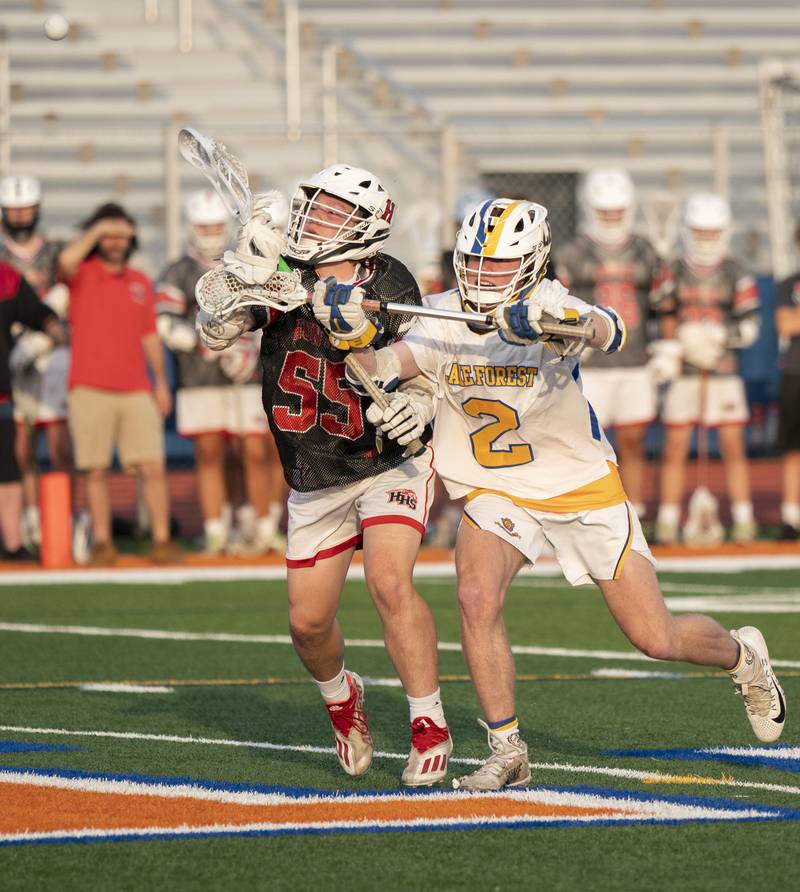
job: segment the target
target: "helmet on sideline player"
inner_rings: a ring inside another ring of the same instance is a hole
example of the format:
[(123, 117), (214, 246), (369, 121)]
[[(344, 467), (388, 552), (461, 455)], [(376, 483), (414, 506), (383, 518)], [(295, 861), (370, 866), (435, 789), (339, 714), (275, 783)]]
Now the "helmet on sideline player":
[(217, 193), (210, 189), (204, 189), (190, 194), (185, 203), (185, 215), (189, 225), (188, 238), (189, 245), (202, 259), (210, 261), (219, 259), (229, 244), (230, 238), (230, 215), (224, 203)]
[(587, 174), (583, 186), (582, 197), (586, 233), (593, 241), (612, 247), (624, 245), (628, 240), (632, 232), (635, 214), (635, 201), (633, 180), (624, 169), (594, 169)]
[[(466, 309), (482, 312), (492, 312), (498, 307), (522, 297), (534, 287), (544, 274), (550, 250), (551, 238), (546, 207), (530, 201), (500, 198), (487, 201), (467, 214), (457, 234), (453, 262), (462, 304)], [(497, 269), (498, 264), (490, 264), (491, 269), (484, 268), (487, 260), (493, 261), (516, 260), (517, 264), (506, 264), (504, 269)]]
[[(2, 226), (10, 238), (17, 242), (26, 242), (33, 236), (38, 224), (42, 192), (40, 183), (36, 178), (26, 175), (10, 175), (0, 179), (0, 209), (2, 209)], [(32, 208), (32, 212), (25, 214), (21, 211)]]
[(699, 193), (690, 196), (687, 200), (683, 219), (682, 236), (685, 257), (691, 264), (701, 267), (713, 267), (720, 263), (727, 253), (730, 244), (732, 216), (728, 200), (719, 194), (709, 193)]
[(294, 260), (309, 265), (322, 263), (329, 260), (355, 260), (369, 257), (377, 253), (389, 234), (395, 205), (377, 177), (369, 171), (344, 164), (336, 164), (317, 173), (299, 185), (292, 199), (288, 233), (287, 255)]

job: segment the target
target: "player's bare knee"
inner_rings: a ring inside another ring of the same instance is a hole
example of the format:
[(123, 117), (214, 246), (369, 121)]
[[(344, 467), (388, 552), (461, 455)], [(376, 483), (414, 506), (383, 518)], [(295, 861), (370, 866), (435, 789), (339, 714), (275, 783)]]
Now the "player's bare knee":
[(300, 611), (294, 612), (290, 611), (289, 623), (291, 636), (294, 641), (305, 647), (311, 647), (327, 638), (334, 621), (333, 617), (324, 616)]
[(404, 572), (397, 568), (384, 568), (377, 572), (367, 572), (366, 577), (366, 584), (376, 606), (383, 616), (403, 609), (412, 600), (418, 597), (410, 578), (410, 573)]
[(502, 613), (502, 600), (501, 593), (494, 587), (480, 580), (467, 578), (460, 581), (458, 588), (458, 600), (460, 612), (463, 621), (469, 626), (480, 626), (494, 621)]

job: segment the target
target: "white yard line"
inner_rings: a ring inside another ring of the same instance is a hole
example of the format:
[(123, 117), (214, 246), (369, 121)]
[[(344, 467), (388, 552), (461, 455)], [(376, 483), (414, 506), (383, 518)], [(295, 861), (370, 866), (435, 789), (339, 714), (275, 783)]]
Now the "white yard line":
[[(31, 634), (59, 634), (94, 637), (113, 637), (161, 640), (291, 645), (291, 638), (287, 635), (264, 635), (214, 632), (191, 632), (167, 630), (17, 623), (0, 623), (0, 632)], [(631, 661), (658, 662), (636, 651), (622, 651), (512, 645), (513, 654), (586, 659), (605, 659)], [(385, 649), (383, 639), (347, 639), (346, 646), (354, 648), (372, 648)], [(460, 643), (439, 641), (438, 647), (440, 651), (458, 652), (462, 649)], [(773, 667), (800, 668), (800, 661), (771, 659)]]
[[(140, 584), (147, 583), (167, 585), (198, 581), (271, 580), (282, 580), (286, 578), (286, 569), (283, 565), (215, 567), (190, 566), (159, 568), (88, 569), (12, 571), (0, 573), (0, 586), (15, 586), (84, 583)], [(705, 573), (731, 574), (746, 570), (767, 570), (800, 569), (800, 552), (796, 554), (725, 555), (702, 557), (666, 557), (658, 560), (658, 569), (667, 572)], [(453, 561), (421, 563), (416, 566), (416, 577), (421, 578), (454, 577)], [(554, 560), (542, 560), (533, 568), (525, 568), (520, 575), (538, 577), (562, 577), (561, 570)], [(363, 579), (363, 565), (357, 564), (350, 568), (349, 579)]]
[[(78, 730), (7, 725), (0, 725), (0, 731), (36, 735), (47, 735), (77, 737), (88, 737), (146, 741), (179, 744), (221, 746), (325, 755), (335, 755), (335, 748), (306, 745), (275, 744), (271, 742), (144, 733), (132, 731)], [(568, 763), (544, 762), (531, 762), (531, 770), (600, 775), (643, 781), (649, 783), (686, 782), (686, 775), (670, 775), (655, 771), (641, 771), (630, 769)], [(697, 785), (711, 782), (714, 786), (753, 789), (800, 795), (800, 787), (778, 784), (738, 781), (732, 779), (697, 776)], [(379, 751), (374, 753), (374, 758), (407, 761), (408, 754)], [(471, 766), (482, 764), (482, 759), (458, 757), (452, 757), (449, 763)]]

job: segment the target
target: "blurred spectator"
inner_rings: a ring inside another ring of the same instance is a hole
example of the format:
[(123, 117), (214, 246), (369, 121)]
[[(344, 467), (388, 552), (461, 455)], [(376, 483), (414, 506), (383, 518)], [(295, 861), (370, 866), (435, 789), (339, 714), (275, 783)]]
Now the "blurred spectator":
[(626, 171), (619, 169), (597, 169), (588, 173), (583, 185), (584, 231), (557, 253), (555, 275), (576, 296), (591, 304), (612, 307), (627, 325), (627, 342), (625, 349), (609, 355), (589, 350), (584, 352), (581, 362), (582, 388), (602, 427), (614, 429), (614, 443), (626, 492), (640, 519), (644, 518), (645, 437), (648, 425), (655, 420), (657, 410), (655, 385), (648, 362), (648, 324), (653, 316), (651, 299), (661, 267), (656, 251), (647, 239), (633, 232), (636, 209), (633, 180)]
[[(54, 470), (67, 471), (71, 469), (71, 453), (67, 422), (67, 376), (70, 352), (66, 346), (56, 346), (39, 332), (29, 329), (20, 329), (10, 361), (16, 431), (16, 456), (22, 475), (25, 507), (23, 517), (23, 541), (27, 548), (36, 549), (41, 541), (36, 472), (36, 452), (38, 433), (44, 431), (51, 466)], [(63, 243), (46, 239), (38, 230), (42, 194), (40, 184), (34, 177), (19, 175), (0, 179), (0, 208), (2, 212), (2, 234), (0, 238), (0, 260), (11, 264), (22, 274), (40, 298), (64, 320), (67, 312), (68, 289), (57, 282), (58, 259)]]
[(731, 212), (727, 199), (715, 194), (696, 194), (687, 199), (682, 228), (683, 255), (671, 264), (657, 309), (662, 315), (664, 336), (677, 338), (683, 357), (681, 374), (670, 386), (663, 409), (666, 437), (662, 468), (661, 495), (656, 534), (657, 541), (667, 544), (677, 541), (684, 488), (685, 467), (693, 429), (697, 423), (716, 428), (725, 467), (733, 521), (732, 539), (742, 543), (753, 541), (756, 534), (743, 429), (750, 416), (743, 381), (739, 374), (738, 351), (757, 340), (760, 324), (760, 304), (754, 277), (727, 253), (731, 230)]
[(0, 261), (0, 535), (2, 542), (4, 560), (33, 560), (33, 555), (23, 547), (21, 533), (23, 496), (19, 468), (15, 453), (15, 432), (9, 363), (12, 339), (11, 327), (18, 323), (38, 332), (54, 343), (64, 344), (66, 337), (65, 329), (53, 311), (39, 300), (35, 292), (17, 270), (7, 263)]
[[(783, 453), (783, 495), (781, 509), (781, 539), (796, 541), (800, 533), (800, 271), (779, 284), (776, 314), (776, 325), (780, 339), (781, 353), (780, 362), (782, 370), (779, 401), (779, 427), (778, 444)], [(796, 231), (796, 241), (800, 247), (800, 224)]]
[[(227, 550), (260, 553), (271, 550), (286, 550), (279, 528), (285, 501), (285, 482), (261, 399), (261, 375), (257, 335), (246, 335), (222, 354), (210, 350), (198, 341), (194, 323), (197, 310), (195, 287), (200, 277), (215, 265), (230, 241), (229, 213), (218, 195), (209, 189), (191, 194), (186, 201), (188, 240), (186, 252), (163, 271), (157, 284), (158, 331), (167, 347), (175, 354), (177, 379), (176, 424), (179, 435), (194, 439), (198, 495), (204, 522), (205, 552), (216, 555)], [(226, 442), (230, 437), (238, 439), (236, 451), (244, 466), (244, 488), (248, 499), (237, 511), (237, 538), (231, 536), (231, 500), (226, 483)]]
[[(69, 378), (69, 418), (77, 468), (85, 473), (94, 544), (90, 562), (95, 565), (112, 565), (118, 557), (111, 538), (111, 515), (108, 473), (116, 445), (123, 468), (136, 468), (142, 476), (144, 496), (151, 521), (153, 544), (150, 556), (155, 563), (175, 560), (179, 553), (169, 538), (169, 505), (164, 459), (163, 417), (171, 410), (171, 395), (165, 375), (163, 347), (157, 333), (153, 290), (147, 277), (127, 264), (137, 245), (135, 223), (119, 204), (104, 204), (85, 222), (83, 234), (64, 248), (59, 259), (61, 274), (70, 287), (70, 318), (73, 350)], [(152, 393), (147, 375), (149, 365), (154, 382)]]

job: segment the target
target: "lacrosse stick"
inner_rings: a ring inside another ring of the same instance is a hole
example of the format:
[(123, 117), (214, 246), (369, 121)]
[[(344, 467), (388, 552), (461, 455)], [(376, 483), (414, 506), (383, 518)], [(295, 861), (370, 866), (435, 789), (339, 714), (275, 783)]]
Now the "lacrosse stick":
[[(302, 286), (299, 274), (282, 262), (275, 274), (263, 285), (245, 284), (221, 265), (205, 273), (197, 283), (196, 294), (198, 305), (208, 313), (219, 318), (226, 318), (238, 308), (246, 306), (265, 306), (286, 312), (310, 302), (312, 297)], [(380, 312), (445, 319), (491, 327), (496, 327), (496, 321), (492, 315), (451, 309), (412, 305), (390, 301), (381, 301), (364, 299), (361, 306), (368, 312)], [(589, 340), (594, 337), (594, 327), (591, 323), (575, 324), (544, 320), (540, 321), (544, 334), (572, 339)]]
[[(389, 401), (386, 394), (375, 382), (372, 377), (364, 368), (353, 354), (348, 353), (344, 359), (348, 369), (364, 388), (367, 394), (382, 412), (389, 407)], [(418, 438), (408, 443), (406, 450), (409, 457), (414, 457), (424, 452), (425, 446)]]
[(700, 373), (699, 390), (699, 419), (697, 439), (697, 458), (696, 462), (697, 484), (688, 504), (688, 515), (683, 534), (684, 542), (687, 546), (697, 548), (719, 545), (724, 539), (724, 530), (718, 518), (718, 502), (705, 483), (708, 477), (708, 429), (705, 419), (706, 406), (708, 394), (708, 373), (703, 369)]
[[(199, 306), (211, 315), (224, 318), (238, 307), (263, 305), (287, 312), (309, 301), (310, 297), (302, 288), (299, 275), (284, 263), (264, 286), (244, 284), (221, 266), (205, 274), (198, 283), (196, 293)], [(241, 161), (221, 143), (192, 128), (182, 128), (179, 134), (179, 147), (183, 158), (206, 176), (225, 203), (230, 213), (243, 225), (252, 217), (253, 201), (247, 172)], [(493, 317), (483, 314), (414, 306), (388, 301), (364, 301), (363, 306), (367, 311), (429, 316), (494, 327)], [(554, 321), (541, 323), (545, 334), (567, 338), (591, 339), (594, 333), (592, 325), (572, 325)]]

